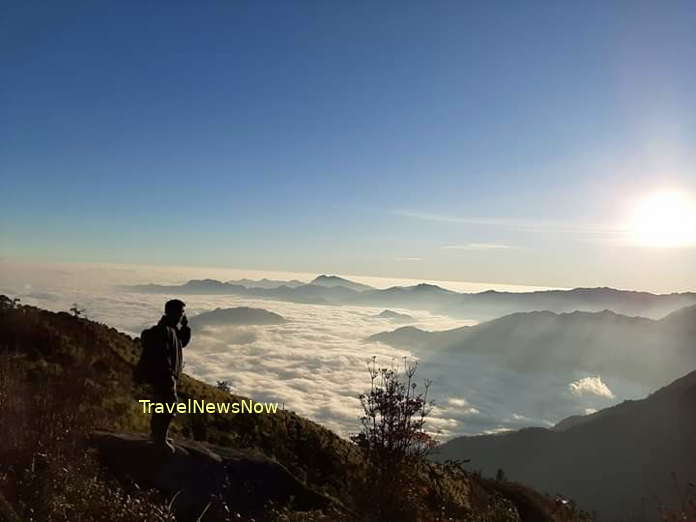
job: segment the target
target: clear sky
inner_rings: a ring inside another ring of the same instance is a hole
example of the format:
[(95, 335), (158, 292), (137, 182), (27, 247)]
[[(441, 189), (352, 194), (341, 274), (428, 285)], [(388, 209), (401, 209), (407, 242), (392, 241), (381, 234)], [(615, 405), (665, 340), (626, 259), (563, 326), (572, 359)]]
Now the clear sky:
[[(194, 265), (560, 286), (605, 285), (652, 290), (696, 290), (696, 204), (696, 6), (693, 2), (589, 1), (580, 2), (350, 1), (192, 1), (35, 2), (25, 0), (0, 3), (0, 249), (5, 259)], [(652, 204), (644, 201), (667, 191), (679, 197)]]

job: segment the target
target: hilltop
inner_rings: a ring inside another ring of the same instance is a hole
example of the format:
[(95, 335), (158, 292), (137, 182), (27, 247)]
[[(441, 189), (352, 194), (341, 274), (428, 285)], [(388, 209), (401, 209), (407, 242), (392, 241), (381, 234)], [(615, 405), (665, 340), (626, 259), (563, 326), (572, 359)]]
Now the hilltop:
[(368, 290), (375, 290), (371, 286), (356, 282), (334, 275), (319, 275), (309, 283), (313, 285), (323, 286), (329, 288), (341, 287), (346, 288), (360, 292)]
[(387, 309), (374, 316), (377, 318), (390, 320), (390, 321), (399, 323), (410, 322), (414, 321), (413, 317), (407, 314), (400, 313)]
[(204, 312), (190, 318), (191, 327), (195, 329), (210, 326), (245, 325), (261, 325), (282, 324), (287, 321), (280, 315), (264, 309), (245, 307), (236, 307), (234, 308), (216, 308), (215, 310)]

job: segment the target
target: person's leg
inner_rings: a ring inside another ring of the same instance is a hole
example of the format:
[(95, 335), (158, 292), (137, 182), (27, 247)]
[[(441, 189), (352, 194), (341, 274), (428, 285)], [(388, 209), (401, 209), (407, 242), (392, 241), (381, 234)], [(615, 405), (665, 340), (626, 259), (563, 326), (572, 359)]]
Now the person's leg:
[(167, 434), (172, 416), (167, 413), (153, 413), (152, 416), (150, 425), (151, 431), (151, 438), (154, 444), (162, 447), (169, 446), (169, 442), (167, 438)]
[(174, 454), (175, 449), (167, 435), (171, 421), (175, 414), (174, 410), (178, 401), (176, 390), (176, 380), (172, 377), (162, 382), (158, 383), (153, 387), (154, 391), (154, 402), (161, 403), (166, 407), (172, 408), (172, 412), (156, 413), (153, 412), (150, 425), (151, 429), (151, 438), (154, 444)]

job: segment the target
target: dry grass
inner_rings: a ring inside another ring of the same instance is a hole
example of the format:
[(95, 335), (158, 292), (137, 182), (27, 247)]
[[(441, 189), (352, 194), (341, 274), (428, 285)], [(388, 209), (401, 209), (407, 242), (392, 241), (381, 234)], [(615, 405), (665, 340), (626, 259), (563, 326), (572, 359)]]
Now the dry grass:
[(156, 492), (137, 491), (127, 492), (116, 483), (105, 478), (92, 456), (86, 453), (82, 443), (85, 435), (99, 423), (98, 410), (80, 406), (93, 398), (94, 388), (84, 373), (74, 368), (60, 379), (48, 377), (40, 383), (27, 380), (25, 370), (18, 357), (0, 353), (0, 424), (3, 428), (3, 435), (0, 440), (0, 519), (30, 522), (88, 522), (106, 520), (117, 522), (167, 522), (175, 520), (168, 507)]

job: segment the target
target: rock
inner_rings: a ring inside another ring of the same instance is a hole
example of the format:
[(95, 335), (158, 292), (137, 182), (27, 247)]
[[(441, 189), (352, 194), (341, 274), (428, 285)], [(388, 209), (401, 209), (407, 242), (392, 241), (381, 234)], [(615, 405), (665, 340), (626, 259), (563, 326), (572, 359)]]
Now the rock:
[(164, 455), (156, 449), (145, 435), (129, 433), (116, 433), (99, 431), (93, 433), (88, 444), (96, 449), (100, 460), (118, 479), (137, 483), (140, 487), (157, 489), (172, 496), (178, 492), (174, 505), (177, 520), (183, 522), (196, 521), (204, 511), (213, 495), (222, 495), (231, 509), (243, 513), (252, 513), (262, 510), (269, 501), (281, 505), (292, 503), (293, 509), (306, 510), (322, 509), (337, 504), (334, 500), (315, 491), (298, 480), (282, 465), (264, 456), (245, 450), (237, 450), (189, 440), (172, 440), (176, 450), (174, 455)]

